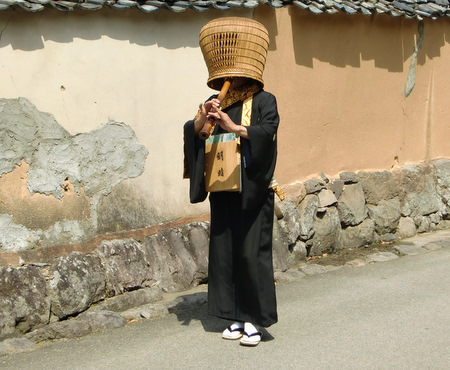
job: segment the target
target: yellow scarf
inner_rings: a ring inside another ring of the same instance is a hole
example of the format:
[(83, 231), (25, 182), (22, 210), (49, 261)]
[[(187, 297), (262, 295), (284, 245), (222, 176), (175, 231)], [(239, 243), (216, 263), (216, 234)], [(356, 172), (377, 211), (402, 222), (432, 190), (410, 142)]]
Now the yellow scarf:
[[(239, 101), (243, 101), (245, 100), (260, 90), (261, 88), (259, 84), (253, 81), (249, 81), (249, 83), (238, 88), (232, 91), (228, 91), (221, 105), (221, 109), (224, 109), (230, 106)], [(195, 121), (201, 114), (200, 108), (194, 118)]]

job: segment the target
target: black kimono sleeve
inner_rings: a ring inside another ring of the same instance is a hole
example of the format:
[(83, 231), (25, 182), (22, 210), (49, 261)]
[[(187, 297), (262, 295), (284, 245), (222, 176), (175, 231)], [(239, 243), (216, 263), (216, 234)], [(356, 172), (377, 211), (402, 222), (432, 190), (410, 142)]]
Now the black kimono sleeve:
[(208, 194), (205, 189), (204, 167), (205, 149), (205, 142), (194, 134), (194, 121), (190, 120), (184, 124), (184, 148), (189, 170), (190, 188), (190, 203), (196, 203), (203, 202), (206, 198)]
[(243, 180), (246, 186), (245, 193), (243, 200), (243, 209), (250, 209), (259, 204), (265, 197), (274, 173), (277, 155), (277, 132), (279, 121), (276, 99), (272, 94), (263, 91), (255, 95), (252, 110), (252, 116), (251, 125), (247, 127), (249, 140), (243, 140), (243, 145), (248, 147), (250, 158), (246, 167), (243, 172)]

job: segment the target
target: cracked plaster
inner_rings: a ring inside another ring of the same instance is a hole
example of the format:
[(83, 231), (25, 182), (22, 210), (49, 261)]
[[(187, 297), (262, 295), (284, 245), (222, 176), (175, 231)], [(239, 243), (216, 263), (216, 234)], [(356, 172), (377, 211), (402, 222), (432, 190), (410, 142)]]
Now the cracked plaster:
[[(0, 234), (0, 250), (19, 250), (29, 248), (38, 243), (44, 245), (54, 242), (62, 242), (71, 243), (81, 241), (95, 234), (97, 223), (97, 204), (100, 197), (108, 195), (115, 186), (125, 179), (139, 176), (143, 173), (148, 151), (137, 139), (133, 130), (124, 123), (111, 122), (91, 132), (72, 135), (57, 123), (52, 115), (38, 111), (34, 105), (24, 98), (16, 99), (0, 99), (0, 181), (6, 182), (10, 181), (10, 191), (0, 191)], [(9, 175), (17, 171), (22, 174), (13, 179)], [(26, 181), (26, 189), (20, 189), (20, 183)], [(30, 209), (35, 211), (33, 216), (28, 213)]]
[(416, 81), (416, 71), (417, 57), (423, 42), (424, 34), (424, 26), (421, 20), (418, 25), (418, 29), (419, 37), (415, 46), (414, 51), (411, 58), (407, 79), (404, 91), (404, 96), (407, 97), (409, 96), (414, 88)]

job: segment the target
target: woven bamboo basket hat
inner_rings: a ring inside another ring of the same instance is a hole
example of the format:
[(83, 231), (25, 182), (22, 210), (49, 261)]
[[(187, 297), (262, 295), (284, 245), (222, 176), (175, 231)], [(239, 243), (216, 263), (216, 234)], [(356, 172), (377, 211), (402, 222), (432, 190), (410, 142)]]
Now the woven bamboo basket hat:
[(200, 33), (199, 42), (209, 73), (207, 84), (211, 89), (220, 90), (226, 77), (245, 77), (250, 78), (258, 82), (263, 86), (264, 84), (262, 76), (266, 61), (267, 52), (269, 43), (269, 37), (267, 29), (260, 23), (252, 19), (236, 17), (226, 17), (213, 20), (204, 25)]

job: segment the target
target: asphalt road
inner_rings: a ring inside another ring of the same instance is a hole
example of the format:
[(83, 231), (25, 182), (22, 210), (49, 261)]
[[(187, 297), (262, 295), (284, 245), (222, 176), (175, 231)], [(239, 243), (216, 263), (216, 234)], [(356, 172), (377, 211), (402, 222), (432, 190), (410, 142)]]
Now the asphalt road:
[(0, 369), (397, 369), (450, 369), (450, 249), (447, 248), (419, 255), (404, 257), (390, 261), (314, 275), (277, 285), (279, 322), (266, 330), (261, 344), (254, 348), (240, 346), (238, 342), (221, 340), (221, 332), (228, 323), (207, 316), (205, 305), (180, 314), (131, 324), (126, 327), (75, 339), (47, 343), (32, 352), (11, 355), (0, 358)]

